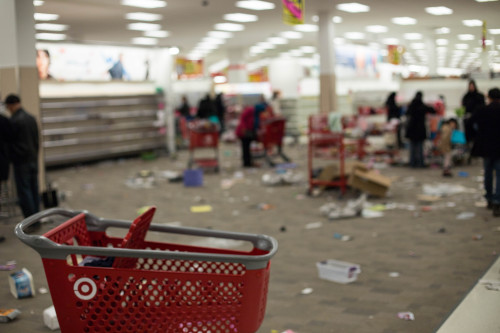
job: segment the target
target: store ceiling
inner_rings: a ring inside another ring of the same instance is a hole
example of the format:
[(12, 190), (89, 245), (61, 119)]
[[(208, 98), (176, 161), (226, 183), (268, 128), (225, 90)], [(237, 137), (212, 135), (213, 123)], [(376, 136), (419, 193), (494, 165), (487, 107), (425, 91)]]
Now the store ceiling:
[[(482, 30), (482, 26), (468, 27), (463, 24), (463, 20), (486, 20), (488, 32), (487, 38), (492, 42), (491, 50), (496, 51), (492, 56), (499, 64), (500, 35), (491, 34), (489, 29), (500, 29), (500, 1), (478, 2), (474, 0), (429, 0), (411, 1), (397, 0), (357, 1), (370, 7), (369, 13), (349, 13), (336, 9), (337, 4), (349, 1), (315, 0), (305, 0), (305, 24), (316, 24), (314, 16), (321, 11), (330, 10), (333, 15), (340, 17), (342, 21), (334, 25), (335, 35), (344, 39), (346, 43), (362, 44), (379, 43), (381, 49), (385, 49), (386, 38), (397, 38), (410, 56), (407, 60), (424, 66), (428, 60), (425, 55), (425, 38), (440, 39), (447, 51), (438, 66), (455, 67), (473, 66), (479, 52)], [(100, 43), (112, 45), (132, 45), (132, 37), (143, 37), (142, 31), (127, 30), (127, 24), (139, 21), (125, 19), (126, 13), (139, 12), (162, 14), (161, 20), (152, 23), (160, 24), (161, 30), (168, 31), (169, 37), (159, 38), (157, 46), (175, 46), (179, 48), (182, 55), (188, 55), (217, 23), (229, 22), (223, 19), (224, 14), (233, 13), (242, 13), (258, 15), (258, 22), (243, 23), (244, 31), (234, 32), (234, 36), (206, 55), (207, 63), (213, 63), (226, 57), (228, 48), (248, 48), (286, 31), (294, 31), (294, 27), (282, 23), (282, 0), (265, 0), (276, 5), (272, 10), (256, 11), (235, 7), (236, 0), (167, 0), (167, 7), (152, 9), (147, 9), (121, 5), (121, 0), (45, 0), (42, 5), (34, 7), (37, 13), (59, 14), (59, 19), (50, 23), (58, 23), (67, 25), (65, 42), (90, 43)], [(318, 32), (303, 32), (302, 39), (290, 39), (286, 45), (278, 45), (273, 49), (249, 58), (249, 62), (260, 57), (269, 57), (305, 46), (318, 46)], [(445, 6), (453, 10), (453, 14), (438, 16), (427, 13), (425, 7)], [(415, 25), (398, 25), (391, 22), (393, 17), (412, 17), (418, 21)], [(381, 33), (371, 33), (366, 31), (366, 27), (372, 25), (384, 25), (389, 31)], [(362, 39), (350, 41), (345, 35), (351, 32), (360, 32), (366, 34)], [(413, 40), (407, 39), (406, 33), (421, 33), (422, 39)], [(435, 30), (442, 27), (450, 28), (448, 34), (437, 34)], [(472, 35), (473, 40), (467, 41), (460, 40), (458, 36), (464, 34)], [(47, 32), (42, 29), (36, 32)]]

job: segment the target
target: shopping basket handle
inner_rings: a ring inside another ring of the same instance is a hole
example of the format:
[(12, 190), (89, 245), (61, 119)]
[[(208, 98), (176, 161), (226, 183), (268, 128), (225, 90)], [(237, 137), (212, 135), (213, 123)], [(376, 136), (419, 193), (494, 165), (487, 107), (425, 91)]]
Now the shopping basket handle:
[(88, 231), (103, 231), (108, 227), (114, 227), (129, 228), (132, 222), (99, 218), (86, 211), (74, 211), (57, 208), (52, 208), (33, 215), (18, 223), (15, 228), (15, 234), (20, 240), (37, 251), (44, 258), (65, 260), (68, 255), (77, 254), (97, 256), (143, 258), (160, 259), (195, 260), (218, 262), (232, 262), (244, 264), (248, 270), (265, 268), (270, 260), (277, 251), (278, 245), (276, 240), (271, 236), (202, 229), (151, 224), (149, 230), (196, 236), (212, 237), (242, 240), (251, 242), (257, 248), (268, 252), (260, 255), (225, 254), (198, 252), (165, 251), (155, 250), (113, 248), (105, 247), (61, 245), (43, 236), (37, 235), (29, 235), (24, 232), (26, 228), (46, 217), (60, 215), (71, 218), (84, 212)]

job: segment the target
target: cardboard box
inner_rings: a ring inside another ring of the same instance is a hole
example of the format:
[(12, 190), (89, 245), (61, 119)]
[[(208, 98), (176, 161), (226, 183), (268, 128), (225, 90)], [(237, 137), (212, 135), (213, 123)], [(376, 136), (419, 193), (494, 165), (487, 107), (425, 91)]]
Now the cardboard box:
[[(331, 181), (335, 179), (340, 177), (340, 163), (334, 163), (336, 164), (331, 164), (324, 167), (318, 177), (319, 180), (326, 181)], [(364, 163), (357, 161), (345, 161), (344, 166), (344, 173), (348, 178), (352, 174), (354, 169), (368, 170)]]
[(376, 172), (372, 170), (368, 170), (365, 168), (355, 168), (351, 177), (349, 177), (349, 185), (354, 188), (358, 189), (371, 195), (380, 197), (384, 197), (390, 187), (391, 183), (391, 179), (385, 176), (381, 175)]

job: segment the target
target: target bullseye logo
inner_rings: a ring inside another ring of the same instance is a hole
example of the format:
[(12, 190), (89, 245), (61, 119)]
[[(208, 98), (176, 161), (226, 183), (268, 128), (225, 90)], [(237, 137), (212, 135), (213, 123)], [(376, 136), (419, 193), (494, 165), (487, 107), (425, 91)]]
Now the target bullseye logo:
[(79, 278), (75, 283), (73, 288), (76, 296), (82, 300), (89, 300), (93, 298), (96, 294), (97, 292), (97, 287), (94, 281), (88, 278)]

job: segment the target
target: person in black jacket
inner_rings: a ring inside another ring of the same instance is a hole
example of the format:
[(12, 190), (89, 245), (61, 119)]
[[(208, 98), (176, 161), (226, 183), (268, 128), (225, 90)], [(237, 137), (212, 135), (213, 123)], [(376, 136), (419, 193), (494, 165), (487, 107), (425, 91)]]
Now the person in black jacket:
[(387, 123), (390, 123), (392, 119), (396, 119), (398, 120), (398, 124), (396, 130), (397, 140), (397, 144), (399, 148), (403, 148), (403, 144), (401, 136), (401, 124), (400, 126), (401, 111), (400, 107), (396, 104), (396, 92), (392, 92), (388, 97), (385, 103), (385, 106), (387, 110)]
[(11, 115), (10, 119), (12, 134), (9, 140), (10, 146), (10, 157), (13, 165), (14, 175), (19, 203), (22, 211), (25, 218), (39, 212), (40, 200), (38, 180), (38, 169), (39, 135), (38, 126), (34, 117), (25, 111), (21, 105), (21, 100), (17, 95), (11, 94), (5, 99), (5, 104)]
[(468, 89), (467, 93), (463, 96), (462, 101), (462, 105), (465, 109), (464, 122), (464, 127), (467, 144), (469, 152), (468, 163), (471, 164), (471, 158), (478, 155), (477, 148), (474, 142), (476, 134), (476, 131), (470, 119), (478, 109), (485, 105), (485, 97), (482, 93), (478, 91), (476, 83), (474, 80), (470, 80), (468, 84)]
[(426, 120), (426, 115), (429, 113), (435, 113), (435, 110), (431, 107), (424, 104), (422, 91), (418, 91), (408, 107), (407, 113), (408, 121), (406, 129), (406, 138), (408, 138), (410, 142), (410, 151), (409, 166), (415, 168), (421, 168), (425, 167), (423, 149), (423, 145), (427, 137)]
[(489, 104), (478, 109), (471, 117), (471, 123), (477, 126), (477, 133), (476, 140), (478, 155), (483, 157), (484, 177), (484, 187), (486, 192), (485, 197), (488, 203), (488, 208), (493, 209), (493, 216), (500, 217), (500, 88), (494, 88), (489, 90), (488, 94)]

